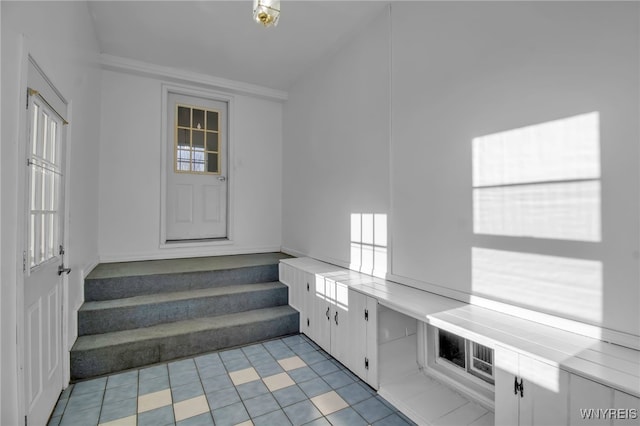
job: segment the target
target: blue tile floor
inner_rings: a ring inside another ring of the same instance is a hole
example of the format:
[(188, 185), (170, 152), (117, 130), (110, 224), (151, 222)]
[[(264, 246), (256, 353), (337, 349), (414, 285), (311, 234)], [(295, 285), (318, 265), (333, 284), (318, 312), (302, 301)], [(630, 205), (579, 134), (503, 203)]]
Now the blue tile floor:
[(414, 424), (353, 374), (304, 335), (295, 335), (284, 338), (138, 369), (77, 383), (68, 387), (62, 394), (48, 424), (52, 426), (81, 425), (137, 426), (190, 425), (271, 425), (275, 426), (294, 425), (410, 425)]

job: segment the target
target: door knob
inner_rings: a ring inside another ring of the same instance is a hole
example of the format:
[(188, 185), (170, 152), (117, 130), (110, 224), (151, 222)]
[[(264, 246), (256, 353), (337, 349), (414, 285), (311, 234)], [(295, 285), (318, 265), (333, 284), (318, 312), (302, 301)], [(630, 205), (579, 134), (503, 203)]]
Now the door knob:
[(224, 176), (220, 176), (216, 178), (218, 179), (218, 180), (222, 182), (226, 181), (226, 177)]

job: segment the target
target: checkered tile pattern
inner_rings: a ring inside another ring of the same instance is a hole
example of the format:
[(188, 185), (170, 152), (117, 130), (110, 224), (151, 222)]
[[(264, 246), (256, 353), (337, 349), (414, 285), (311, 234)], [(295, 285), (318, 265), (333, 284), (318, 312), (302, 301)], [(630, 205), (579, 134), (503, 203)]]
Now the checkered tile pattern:
[(48, 425), (162, 426), (167, 425), (193, 426), (232, 425), (271, 425), (275, 426), (296, 425), (412, 425), (413, 423), (304, 335), (297, 335), (284, 338), (139, 369), (81, 382), (70, 386), (62, 394)]

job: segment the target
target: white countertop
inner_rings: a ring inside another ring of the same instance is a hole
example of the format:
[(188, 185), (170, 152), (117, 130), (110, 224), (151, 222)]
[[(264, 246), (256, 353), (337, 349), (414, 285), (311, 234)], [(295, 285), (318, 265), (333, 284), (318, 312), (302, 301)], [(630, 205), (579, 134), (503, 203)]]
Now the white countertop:
[(328, 277), (347, 285), (352, 289), (377, 299), (379, 304), (434, 326), (451, 331), (489, 347), (500, 345), (528, 355), (567, 371), (601, 383), (640, 398), (640, 351), (602, 341), (481, 307), (458, 301), (432, 293), (321, 262), (311, 258), (282, 259), (281, 262), (306, 271)]

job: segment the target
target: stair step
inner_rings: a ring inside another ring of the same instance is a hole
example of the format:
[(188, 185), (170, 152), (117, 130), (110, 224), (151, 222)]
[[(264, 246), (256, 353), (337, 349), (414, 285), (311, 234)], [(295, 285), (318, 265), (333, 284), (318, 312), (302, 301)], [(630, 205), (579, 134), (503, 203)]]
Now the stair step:
[(289, 306), (286, 305), (212, 317), (206, 317), (186, 320), (140, 328), (78, 337), (71, 351), (71, 378), (75, 380), (92, 377), (165, 361), (296, 333), (298, 332), (299, 313)]
[(277, 281), (268, 283), (242, 284), (185, 291), (136, 296), (128, 298), (86, 302), (80, 308), (78, 314), (78, 331), (80, 336), (104, 333), (151, 326), (168, 322), (222, 315), (274, 306), (279, 306), (288, 304), (287, 286)]
[(209, 270), (197, 270), (174, 272), (168, 272), (164, 270), (160, 273), (155, 273), (136, 275), (91, 274), (85, 281), (84, 289), (85, 295), (85, 301), (98, 301), (118, 299), (138, 296), (218, 287), (243, 284), (270, 282), (278, 280), (278, 263), (225, 269)]

